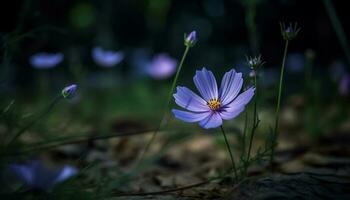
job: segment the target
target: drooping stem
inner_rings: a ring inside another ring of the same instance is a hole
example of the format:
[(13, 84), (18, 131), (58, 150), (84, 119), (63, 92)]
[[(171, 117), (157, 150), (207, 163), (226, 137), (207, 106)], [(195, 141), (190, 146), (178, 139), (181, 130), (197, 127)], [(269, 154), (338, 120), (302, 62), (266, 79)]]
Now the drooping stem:
[(180, 72), (182, 68), (184, 61), (187, 56), (190, 46), (186, 46), (186, 48), (184, 52), (181, 60), (177, 69), (177, 71), (173, 81), (172, 84), (171, 88), (168, 95), (166, 103), (160, 118), (159, 121), (159, 123), (152, 135), (146, 146), (140, 155), (139, 158), (138, 162), (140, 162), (148, 151), (151, 145), (154, 141), (156, 137), (157, 134), (161, 128), (162, 124), (167, 112), (171, 99), (173, 93), (179, 77)]
[(59, 95), (53, 99), (51, 103), (35, 118), (26, 125), (20, 129), (20, 130), (16, 132), (14, 136), (10, 141), (8, 144), (9, 145), (10, 145), (20, 136), (27, 130), (40, 120), (45, 116), (50, 113), (50, 112), (53, 108), (63, 97), (61, 94)]
[(331, 0), (323, 0), (323, 3), (332, 23), (332, 25), (337, 35), (339, 42), (342, 47), (349, 64), (350, 64), (350, 49), (348, 41), (346, 37), (346, 35), (339, 19), (336, 12)]
[(236, 181), (238, 178), (237, 170), (236, 165), (234, 160), (233, 155), (231, 151), (231, 150), (228, 140), (226, 136), (226, 134), (223, 127), (224, 126), (220, 126), (222, 133), (224, 137), (227, 149), (228, 150), (232, 165), (232, 168), (234, 172), (235, 178)]
[(257, 82), (257, 74), (255, 74), (254, 79), (255, 92), (254, 103), (253, 123), (253, 125), (250, 136), (248, 151), (247, 156), (247, 162), (249, 161), (250, 157), (251, 151), (253, 140), (255, 133), (256, 130), (259, 124), (259, 118), (257, 112), (257, 97), (258, 93)]
[(277, 145), (278, 134), (279, 122), (279, 114), (281, 99), (282, 90), (283, 84), (284, 70), (285, 66), (285, 62), (287, 55), (289, 40), (285, 40), (285, 45), (282, 63), (280, 75), (279, 85), (277, 103), (275, 117), (275, 125), (273, 133), (272, 144), (270, 159), (270, 164), (272, 164), (274, 159), (275, 148)]

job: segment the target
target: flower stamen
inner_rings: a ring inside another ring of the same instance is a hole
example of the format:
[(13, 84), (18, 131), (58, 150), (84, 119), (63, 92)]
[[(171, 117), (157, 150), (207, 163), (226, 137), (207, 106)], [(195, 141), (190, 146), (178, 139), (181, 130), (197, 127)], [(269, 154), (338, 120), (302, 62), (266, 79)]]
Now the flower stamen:
[(216, 110), (220, 108), (221, 104), (221, 102), (217, 99), (210, 99), (207, 103), (208, 107), (212, 110)]

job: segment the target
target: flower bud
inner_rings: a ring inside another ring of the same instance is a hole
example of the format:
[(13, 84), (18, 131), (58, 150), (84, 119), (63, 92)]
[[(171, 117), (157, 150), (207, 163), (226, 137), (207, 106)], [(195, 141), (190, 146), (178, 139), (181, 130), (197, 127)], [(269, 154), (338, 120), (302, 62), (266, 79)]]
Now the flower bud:
[(300, 31), (301, 29), (299, 28), (297, 23), (292, 24), (291, 22), (287, 28), (284, 23), (280, 23), (280, 27), (282, 36), (284, 40), (288, 40), (289, 41), (294, 39)]
[(196, 31), (192, 31), (191, 33), (187, 35), (185, 33), (184, 40), (184, 45), (188, 47), (192, 47), (196, 44), (197, 40), (197, 36)]
[(75, 84), (71, 84), (73, 85), (70, 85), (64, 88), (61, 93), (64, 98), (70, 98), (74, 97), (75, 93), (76, 95), (77, 85)]
[(261, 59), (261, 55), (257, 56), (259, 57), (246, 57), (247, 61), (247, 64), (250, 66), (251, 70), (255, 70), (256, 69), (264, 64), (263, 60)]

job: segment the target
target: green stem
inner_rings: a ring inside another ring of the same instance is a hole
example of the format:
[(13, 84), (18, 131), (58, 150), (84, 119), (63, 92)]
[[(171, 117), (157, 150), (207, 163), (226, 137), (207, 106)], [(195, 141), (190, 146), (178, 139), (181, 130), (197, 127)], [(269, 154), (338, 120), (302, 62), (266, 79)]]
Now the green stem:
[(190, 46), (186, 46), (186, 48), (184, 52), (178, 68), (170, 90), (168, 96), (167, 101), (166, 103), (157, 127), (153, 133), (145, 148), (140, 155), (138, 162), (139, 163), (143, 158), (148, 151), (151, 145), (154, 141), (159, 130), (161, 129), (162, 123), (166, 115), (174, 90), (178, 80), (179, 76), (181, 70), (185, 59), (187, 55), (190, 48)]
[(248, 116), (246, 111), (245, 113), (245, 120), (243, 130), (242, 145), (242, 152), (241, 156), (242, 160), (246, 160), (244, 158), (246, 150), (246, 140), (248, 120)]
[(245, 20), (246, 26), (248, 30), (249, 34), (249, 41), (251, 50), (253, 54), (257, 54), (259, 51), (259, 44), (257, 32), (255, 17), (256, 19), (256, 2), (252, 2), (254, 3), (248, 3), (248, 5), (245, 5), (246, 14), (245, 16)]
[(20, 129), (14, 136), (10, 141), (8, 145), (10, 145), (20, 136), (28, 129), (34, 125), (34, 124), (40, 120), (46, 115), (50, 112), (57, 103), (57, 102), (63, 98), (64, 97), (60, 94), (59, 96), (55, 97), (52, 101), (43, 112), (42, 112), (35, 118), (25, 126)]
[(270, 164), (273, 164), (275, 149), (278, 137), (279, 118), (279, 114), (281, 99), (282, 90), (284, 73), (285, 64), (285, 60), (286, 60), (289, 42), (289, 40), (284, 40), (286, 41), (285, 44), (284, 52), (281, 69), (279, 84), (278, 96), (276, 109), (275, 118), (275, 125), (273, 133), (273, 138), (270, 159)]
[(245, 115), (245, 119), (243, 131), (242, 145), (241, 160), (244, 162), (243, 165), (244, 174), (246, 175), (247, 173), (247, 169), (249, 161), (247, 160), (245, 156), (246, 156), (246, 142), (247, 134), (248, 120), (248, 116), (246, 111)]
[(251, 151), (253, 140), (255, 133), (256, 129), (258, 126), (259, 122), (259, 118), (257, 114), (257, 94), (258, 96), (257, 90), (258, 92), (257, 83), (257, 72), (254, 77), (255, 94), (254, 103), (253, 123), (253, 125), (250, 136), (248, 151), (247, 156), (247, 161), (249, 161), (250, 157)]
[(314, 64), (314, 60), (315, 60), (314, 56), (311, 56), (307, 54), (309, 53), (305, 53), (306, 58), (305, 71), (304, 89), (304, 95), (306, 99), (307, 103), (308, 103), (310, 96), (311, 92), (312, 80), (312, 76)]
[(332, 0), (323, 0), (323, 3), (328, 14), (332, 23), (332, 25), (336, 33), (341, 46), (342, 46), (343, 50), (345, 54), (349, 64), (350, 64), (350, 49), (348, 41), (345, 34), (344, 30), (338, 17), (334, 7), (331, 1)]
[(226, 136), (226, 134), (223, 127), (224, 126), (220, 126), (221, 130), (225, 140), (226, 146), (228, 150), (230, 157), (232, 165), (233, 171), (234, 171), (235, 179), (236, 180), (238, 179), (237, 170), (233, 156), (228, 140)]

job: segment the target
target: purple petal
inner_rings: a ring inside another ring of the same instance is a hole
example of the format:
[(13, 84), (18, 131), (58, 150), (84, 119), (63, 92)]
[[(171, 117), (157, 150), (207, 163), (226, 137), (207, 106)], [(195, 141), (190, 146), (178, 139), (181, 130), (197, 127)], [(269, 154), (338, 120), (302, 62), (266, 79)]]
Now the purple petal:
[(229, 120), (234, 118), (238, 116), (243, 110), (244, 112), (245, 107), (243, 106), (240, 107), (228, 109), (226, 109), (220, 112), (221, 117), (225, 120)]
[(10, 167), (9, 167), (12, 172), (17, 175), (17, 177), (27, 184), (30, 185), (32, 185), (34, 181), (34, 175), (32, 171), (33, 171), (30, 166), (21, 165), (13, 164), (14, 165), (10, 165)]
[(177, 118), (183, 121), (188, 122), (195, 122), (200, 121), (207, 117), (209, 114), (210, 116), (210, 112), (206, 112), (198, 113), (183, 111), (175, 109), (172, 109), (172, 111), (176, 118)]
[(219, 93), (219, 98), (222, 103), (222, 105), (225, 105), (231, 102), (238, 94), (241, 89), (243, 84), (242, 73), (236, 73), (234, 69), (233, 69), (226, 73), (225, 73), (224, 77), (223, 77)]
[(204, 68), (200, 71), (197, 71), (196, 74), (193, 79), (196, 86), (198, 90), (202, 96), (207, 102), (211, 99), (218, 99), (218, 89), (216, 80), (212, 72), (207, 70), (208, 69)]
[(219, 113), (217, 112), (211, 112), (211, 114), (209, 115), (204, 119), (199, 122), (200, 126), (203, 128), (208, 129), (212, 128), (216, 128), (222, 125), (222, 119)]
[(198, 112), (202, 112), (209, 111), (209, 107), (206, 105), (206, 101), (204, 100), (196, 94), (187, 88), (185, 87), (177, 87), (177, 92), (173, 95), (175, 99), (175, 102), (180, 106), (191, 111)]
[(78, 170), (74, 167), (69, 166), (65, 166), (60, 172), (58, 176), (55, 181), (55, 183), (57, 183), (62, 182), (71, 177), (75, 175), (76, 174)]
[(220, 112), (221, 117), (226, 120), (232, 119), (233, 118), (239, 115), (244, 109), (245, 109), (246, 103), (247, 105), (254, 95), (255, 91), (255, 88), (252, 87), (242, 93), (234, 100), (229, 104), (222, 108), (222, 109)]

